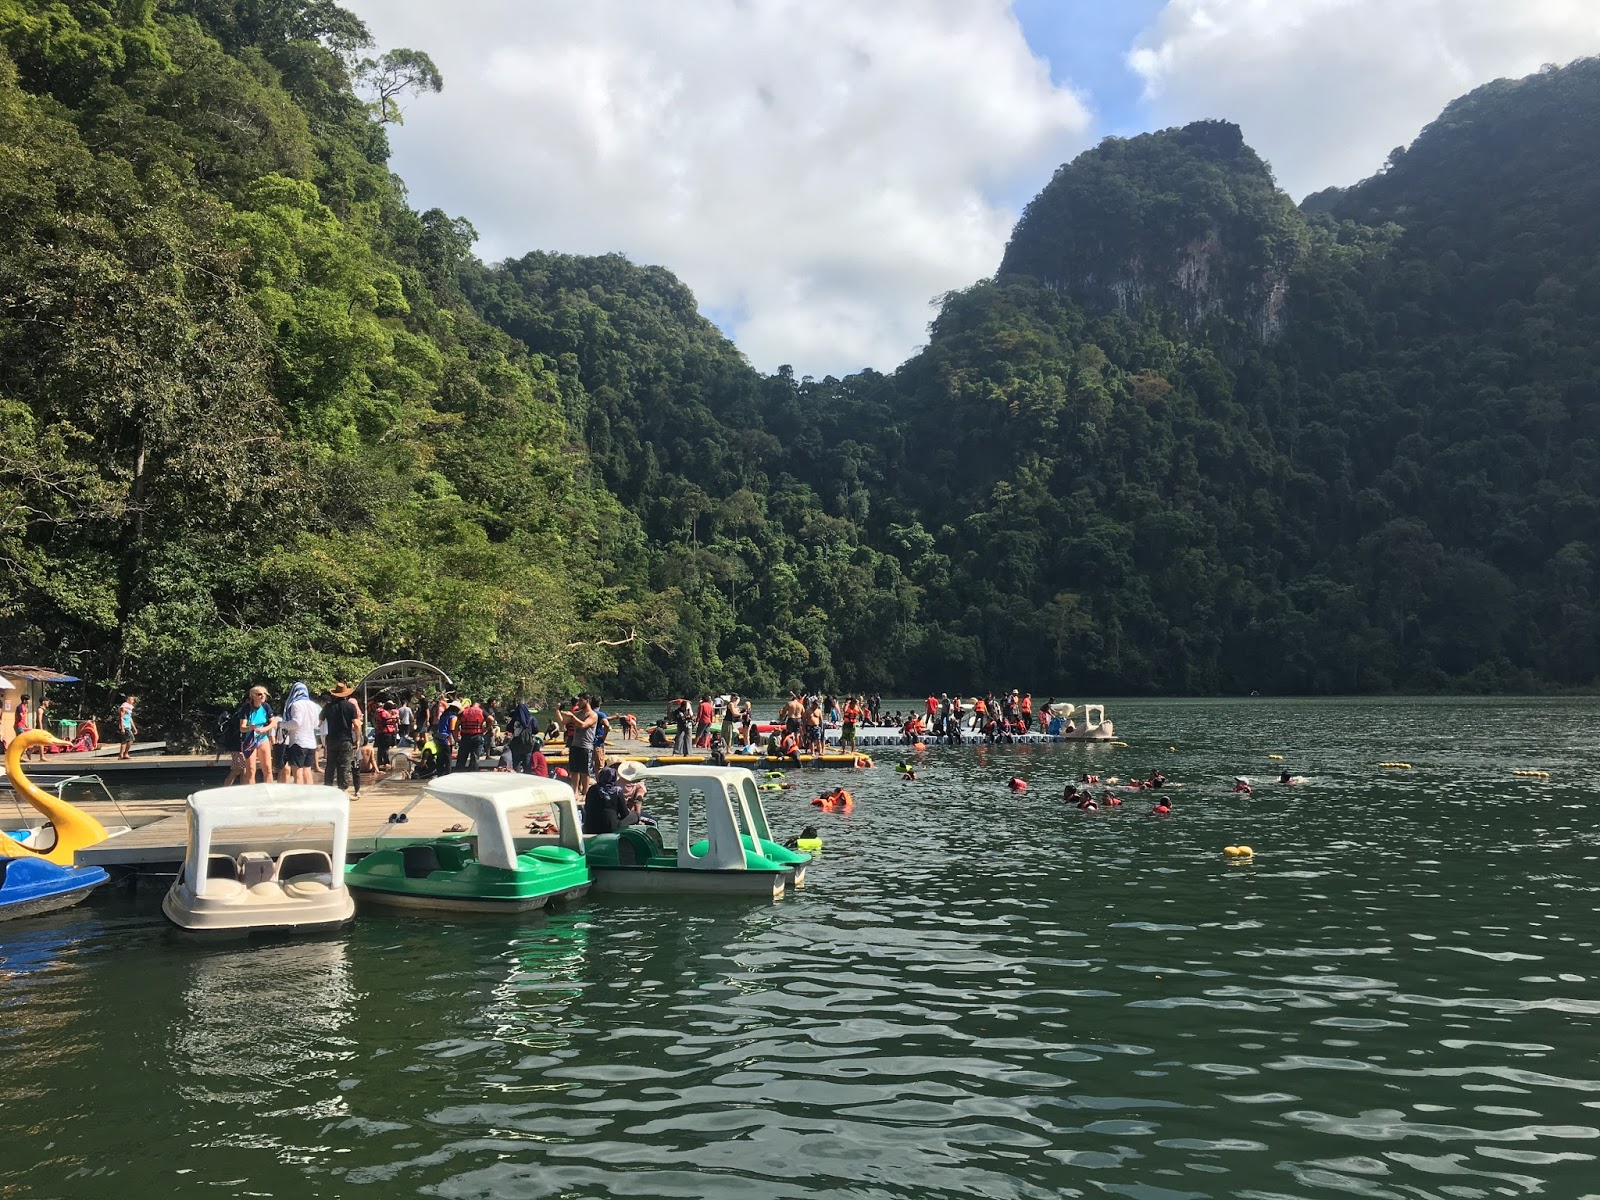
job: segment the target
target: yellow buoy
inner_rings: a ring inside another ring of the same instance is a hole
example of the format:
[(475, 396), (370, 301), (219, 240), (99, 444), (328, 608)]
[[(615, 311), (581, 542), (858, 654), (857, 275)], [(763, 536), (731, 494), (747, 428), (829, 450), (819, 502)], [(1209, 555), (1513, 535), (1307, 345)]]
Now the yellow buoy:
[(1239, 852), (1239, 847), (1235, 845), (1230, 845), (1223, 848), (1223, 854), (1227, 857), (1236, 857)]
[(1111, 743), (1114, 746), (1124, 747), (1128, 747), (1129, 744), (1127, 742), (1118, 740)]
[(1412, 769), (1412, 764), (1407, 762), (1381, 762), (1377, 764), (1380, 768), (1397, 769)]
[(1283, 756), (1279, 754), (1269, 754), (1267, 757), (1271, 760), (1278, 761), (1283, 761)]
[(1240, 845), (1238, 849), (1241, 857), (1249, 857), (1253, 856), (1253, 848), (1247, 845)]
[(1176, 752), (1177, 747), (1173, 746), (1169, 746), (1169, 752)]
[(1515, 776), (1528, 777), (1546, 779), (1550, 778), (1550, 772), (1538, 770), (1513, 770), (1511, 773)]

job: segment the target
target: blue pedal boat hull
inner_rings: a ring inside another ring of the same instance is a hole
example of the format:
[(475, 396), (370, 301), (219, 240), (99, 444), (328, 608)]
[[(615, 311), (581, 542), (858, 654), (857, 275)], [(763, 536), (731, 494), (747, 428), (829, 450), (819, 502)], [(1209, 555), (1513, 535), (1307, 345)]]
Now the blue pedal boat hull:
[(101, 867), (68, 867), (33, 858), (0, 858), (0, 920), (14, 919), (70, 907), (79, 903), (95, 889), (109, 879), (108, 873)]

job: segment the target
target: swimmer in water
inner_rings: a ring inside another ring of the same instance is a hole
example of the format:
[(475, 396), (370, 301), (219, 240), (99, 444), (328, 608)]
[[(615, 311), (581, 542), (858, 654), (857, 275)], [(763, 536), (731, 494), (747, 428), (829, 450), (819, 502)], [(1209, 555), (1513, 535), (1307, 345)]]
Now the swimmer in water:
[(1252, 794), (1252, 788), (1244, 777), (1236, 777), (1232, 791), (1235, 793)]
[(1064, 788), (1062, 798), (1064, 803), (1069, 804), (1073, 804), (1077, 803), (1078, 797), (1076, 786), (1068, 782)]
[(1077, 806), (1080, 811), (1090, 812), (1094, 812), (1098, 811), (1098, 806), (1093, 798), (1089, 793), (1085, 792), (1080, 795)]
[(1102, 803), (1107, 807), (1113, 808), (1122, 806), (1122, 799), (1113, 795), (1108, 791), (1103, 791), (1101, 797)]
[(1285, 768), (1282, 772), (1277, 782), (1281, 785), (1288, 785), (1294, 783), (1290, 775), (1289, 771)]
[(901, 774), (901, 779), (907, 781), (913, 781), (917, 779), (916, 772), (908, 766)]
[(1158, 801), (1151, 811), (1151, 815), (1162, 816), (1169, 816), (1172, 810), (1170, 804), (1163, 798)]

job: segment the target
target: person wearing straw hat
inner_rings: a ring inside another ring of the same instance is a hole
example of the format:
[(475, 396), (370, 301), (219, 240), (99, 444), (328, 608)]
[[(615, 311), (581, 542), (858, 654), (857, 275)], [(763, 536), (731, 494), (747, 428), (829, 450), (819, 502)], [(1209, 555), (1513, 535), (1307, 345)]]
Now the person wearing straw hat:
[(356, 727), (359, 717), (359, 710), (352, 698), (354, 686), (340, 681), (329, 689), (330, 700), (321, 709), (321, 718), (326, 728), (324, 774), (324, 784), (359, 794), (360, 777), (356, 759)]

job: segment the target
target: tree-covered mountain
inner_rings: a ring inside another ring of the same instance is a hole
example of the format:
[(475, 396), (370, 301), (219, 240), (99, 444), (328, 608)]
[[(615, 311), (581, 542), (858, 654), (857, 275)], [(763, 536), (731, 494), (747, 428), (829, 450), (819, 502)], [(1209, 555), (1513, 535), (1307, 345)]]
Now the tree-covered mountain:
[(1061, 168), (1021, 218), (996, 276), (945, 297), (925, 348), (895, 372), (818, 380), (755, 372), (667, 268), (537, 251), (494, 266), (476, 261), (467, 219), (412, 209), (386, 161), (399, 94), (446, 86), (420, 51), (376, 52), (362, 23), (326, 0), (0, 0), (0, 638), (8, 658), (72, 665), (99, 688), (136, 687), (169, 712), (226, 700), (248, 681), (327, 680), (392, 656), (437, 660), (474, 688), (556, 692), (581, 679), (636, 694), (695, 688), (1032, 686), (1035, 691), (1333, 691), (1594, 684), (1600, 669), (1595, 560), (1600, 533), (1600, 167), (1600, 66), (1591, 61), (1480, 89), (1456, 103), (1372, 179), (1292, 205), (1235, 127), (1219, 121), (1104, 143)]

